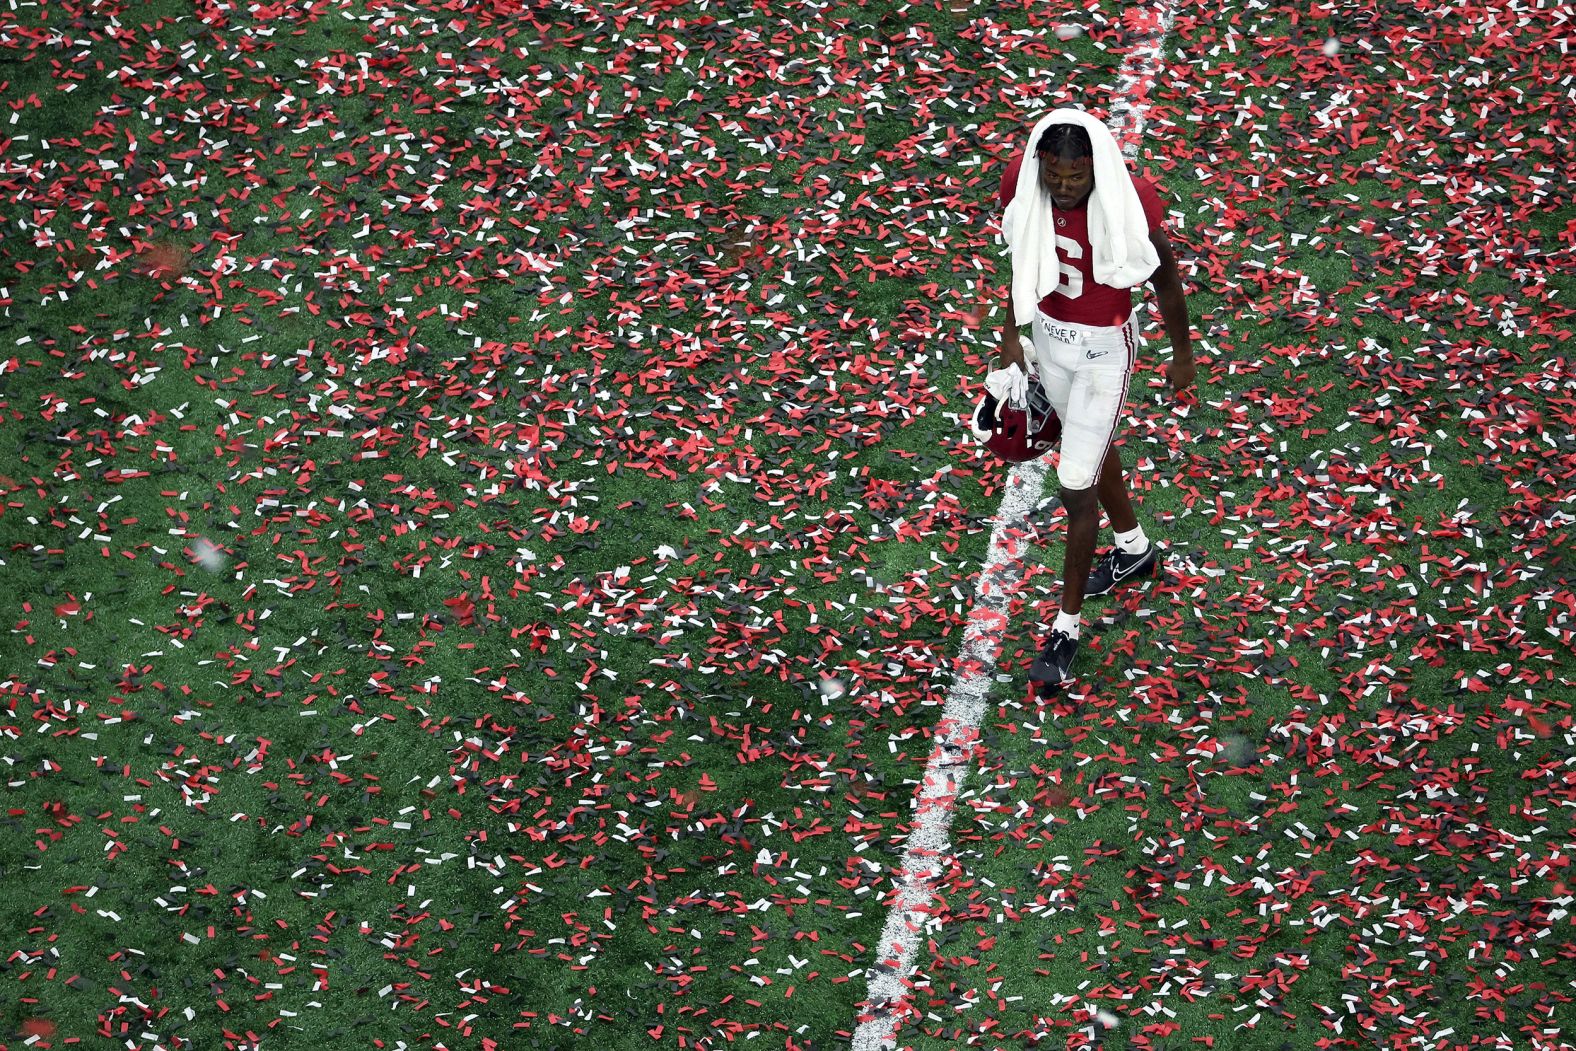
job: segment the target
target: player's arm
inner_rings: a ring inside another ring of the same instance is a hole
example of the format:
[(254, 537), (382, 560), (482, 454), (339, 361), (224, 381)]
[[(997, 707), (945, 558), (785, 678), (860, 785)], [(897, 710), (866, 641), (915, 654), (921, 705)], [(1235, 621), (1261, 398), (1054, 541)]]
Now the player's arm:
[(1186, 303), (1185, 294), (1174, 252), (1164, 231), (1157, 228), (1151, 232), (1151, 241), (1157, 252), (1160, 262), (1150, 280), (1156, 292), (1163, 319), (1172, 347), (1172, 357), (1165, 370), (1174, 390), (1180, 392), (1191, 388), (1196, 372), (1191, 344), (1191, 326)]
[[(1015, 364), (1024, 374), (1028, 372), (1019, 328), (1014, 321), (1014, 312), (1012, 298), (1011, 255), (1010, 251), (1004, 253), (1005, 265), (1002, 272), (1004, 283), (1004, 311), (998, 341), (998, 369), (1008, 368)], [(1019, 166), (1022, 162), (1021, 157), (1010, 162), (1004, 172), (997, 196), (997, 202), (1004, 220), (1007, 207), (1014, 195)]]
[(1007, 281), (1003, 316), (999, 339), (998, 368), (1007, 368), (1015, 364), (1027, 375), (1028, 369), (1024, 356), (1019, 326), (1015, 324), (1010, 276)]

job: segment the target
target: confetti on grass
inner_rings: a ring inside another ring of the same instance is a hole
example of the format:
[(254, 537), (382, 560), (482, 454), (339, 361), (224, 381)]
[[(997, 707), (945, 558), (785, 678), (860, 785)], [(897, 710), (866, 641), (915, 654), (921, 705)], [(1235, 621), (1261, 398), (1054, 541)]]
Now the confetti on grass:
[[(1, 131), (4, 472), (6, 841), (23, 867), (3, 924), (14, 1040), (248, 1047), (293, 1041), (578, 1046), (611, 1031), (663, 1047), (836, 1046), (853, 1026), (959, 639), (1001, 475), (957, 429), (993, 341), (1002, 281), (989, 204), (999, 168), (1034, 115), (1073, 97), (1104, 113), (1116, 101), (1108, 74), (1146, 27), (1142, 8), (1014, 12), (932, 7), (729, 9), (308, 8), (292, 21), (222, 5), (47, 7), (0, 31), (8, 118)], [(1295, 1041), (1292, 1046), (1559, 1044), (1568, 938), (1573, 673), (1571, 308), (1555, 294), (1571, 234), (1553, 158), (1569, 152), (1552, 9), (1481, 7), (1448, 20), (1409, 5), (1182, 9), (1151, 106), (1143, 164), (1164, 185), (1195, 302), (1207, 383), (1192, 410), (1170, 406), (1140, 377), (1126, 453), (1146, 518), (1169, 549), (1165, 579), (1096, 607), (1081, 688), (1055, 707), (1025, 710), (1004, 682), (931, 915), (910, 1038), (941, 1043)], [(1054, 554), (1027, 579), (1004, 674), (1021, 675), (1055, 596)], [(1060, 521), (1051, 508), (1021, 527), (1054, 553)]]

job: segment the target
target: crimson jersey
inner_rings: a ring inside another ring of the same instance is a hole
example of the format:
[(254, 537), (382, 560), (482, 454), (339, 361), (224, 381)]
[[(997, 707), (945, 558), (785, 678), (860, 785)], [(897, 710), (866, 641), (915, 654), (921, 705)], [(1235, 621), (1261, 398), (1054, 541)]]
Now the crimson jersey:
[[(1132, 307), (1132, 289), (1117, 288), (1099, 283), (1094, 279), (1092, 269), (1093, 258), (1088, 238), (1087, 203), (1081, 208), (1055, 211), (1058, 222), (1056, 245), (1061, 281), (1057, 289), (1045, 297), (1038, 306), (1042, 312), (1055, 319), (1094, 326), (1117, 326), (1126, 322)], [(1155, 185), (1141, 177), (1133, 176), (1133, 181), (1150, 232), (1163, 228), (1164, 214)], [(999, 193), (1001, 206), (1004, 210), (1013, 198), (1023, 157), (1021, 153), (1011, 161), (1002, 178)]]

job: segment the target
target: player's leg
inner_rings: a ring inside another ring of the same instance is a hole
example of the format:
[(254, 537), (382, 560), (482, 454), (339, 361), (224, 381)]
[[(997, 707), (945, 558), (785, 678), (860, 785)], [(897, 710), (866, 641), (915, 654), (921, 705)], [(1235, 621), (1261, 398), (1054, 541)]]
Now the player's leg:
[[(1063, 426), (1058, 476), (1070, 523), (1076, 521), (1083, 533), (1091, 521), (1098, 530), (1099, 510), (1109, 491), (1117, 509), (1112, 517), (1118, 529), (1136, 524), (1122, 473), (1120, 459), (1112, 445), (1125, 401), (1130, 372), (1121, 358), (1110, 364), (1101, 359), (1082, 365), (1074, 375)], [(1078, 611), (1083, 592), (1075, 587), (1068, 592), (1063, 606), (1070, 612)], [(1073, 558), (1068, 569), (1077, 570), (1079, 559)], [(1081, 536), (1075, 545), (1081, 554)], [(1074, 548), (1075, 540), (1070, 537), (1069, 546)]]
[[(1038, 317), (1033, 327), (1035, 355), (1041, 381), (1054, 408), (1063, 422), (1064, 431), (1061, 457), (1066, 456), (1066, 423), (1072, 411), (1070, 403), (1078, 358), (1082, 355), (1082, 349), (1054, 342), (1046, 336)], [(1048, 634), (1047, 648), (1034, 663), (1030, 673), (1031, 680), (1041, 684), (1059, 683), (1064, 677), (1062, 670), (1070, 661), (1070, 655), (1050, 651), (1051, 644), (1056, 643), (1063, 650), (1067, 648), (1066, 634), (1057, 632), (1054, 626)]]
[[(1135, 514), (1118, 450), (1114, 445), (1107, 450), (1097, 485), (1100, 501), (1111, 521), (1116, 543), (1096, 564), (1088, 577), (1083, 596), (1094, 597), (1108, 594), (1122, 583), (1155, 575), (1159, 566), (1158, 551), (1145, 535)], [(1141, 344), (1135, 317), (1130, 317), (1120, 331), (1122, 343), (1126, 350), (1130, 376), (1137, 363), (1138, 349)]]
[[(1067, 518), (1067, 532), (1063, 555), (1061, 608), (1047, 633), (1039, 656), (1031, 667), (1028, 677), (1046, 693), (1053, 692), (1069, 677), (1081, 635), (1081, 606), (1087, 579), (1090, 573), (1099, 521), (1098, 496), (1090, 478), (1090, 485), (1075, 489), (1064, 484), (1061, 489), (1061, 498)], [(1066, 464), (1066, 449), (1064, 445), (1062, 463)], [(1068, 435), (1064, 424), (1063, 440)]]
[(1097, 341), (1077, 347), (1079, 363), (1066, 399), (1058, 474), (1068, 530), (1063, 563), (1062, 605), (1029, 677), (1046, 689), (1053, 689), (1068, 677), (1081, 633), (1081, 605), (1092, 564), (1099, 521), (1099, 498), (1097, 485), (1125, 400), (1129, 376), (1128, 358), (1122, 354), (1102, 353), (1103, 340), (1121, 337), (1115, 331), (1090, 337)]
[(1075, 617), (1080, 613), (1086, 584), (1092, 565), (1099, 520), (1099, 508), (1096, 490), (1092, 487), (1071, 491), (1064, 487), (1061, 491), (1061, 497), (1067, 516), (1067, 533), (1063, 565), (1062, 612), (1069, 617)]
[(1099, 503), (1106, 513), (1116, 534), (1127, 533), (1139, 527), (1125, 478), (1125, 474), (1118, 449), (1113, 445), (1107, 452), (1097, 483)]
[(1145, 534), (1136, 518), (1118, 452), (1114, 446), (1108, 451), (1097, 486), (1100, 501), (1111, 521), (1116, 543), (1093, 567), (1086, 582), (1083, 597), (1096, 597), (1108, 594), (1121, 584), (1134, 580), (1153, 577), (1159, 569), (1159, 551)]
[[(1138, 527), (1118, 450), (1113, 442), (1108, 444), (1097, 482), (1100, 502), (1110, 519), (1113, 531), (1119, 534), (1127, 533)], [(1109, 340), (1114, 348), (1119, 345), (1126, 364), (1123, 386), (1122, 404), (1116, 409), (1119, 415), (1125, 408), (1127, 383), (1136, 367), (1142, 338), (1138, 328), (1136, 316), (1130, 315), (1125, 324), (1110, 334)]]

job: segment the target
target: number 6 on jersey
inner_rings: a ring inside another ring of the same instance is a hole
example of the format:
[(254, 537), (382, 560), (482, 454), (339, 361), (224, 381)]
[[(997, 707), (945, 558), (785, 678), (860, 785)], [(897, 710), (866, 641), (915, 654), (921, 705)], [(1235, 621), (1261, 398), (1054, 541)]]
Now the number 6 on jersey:
[(1068, 298), (1077, 298), (1082, 295), (1084, 277), (1081, 271), (1072, 265), (1069, 260), (1082, 259), (1083, 249), (1078, 242), (1057, 234), (1055, 241), (1059, 256), (1059, 283), (1054, 291)]

